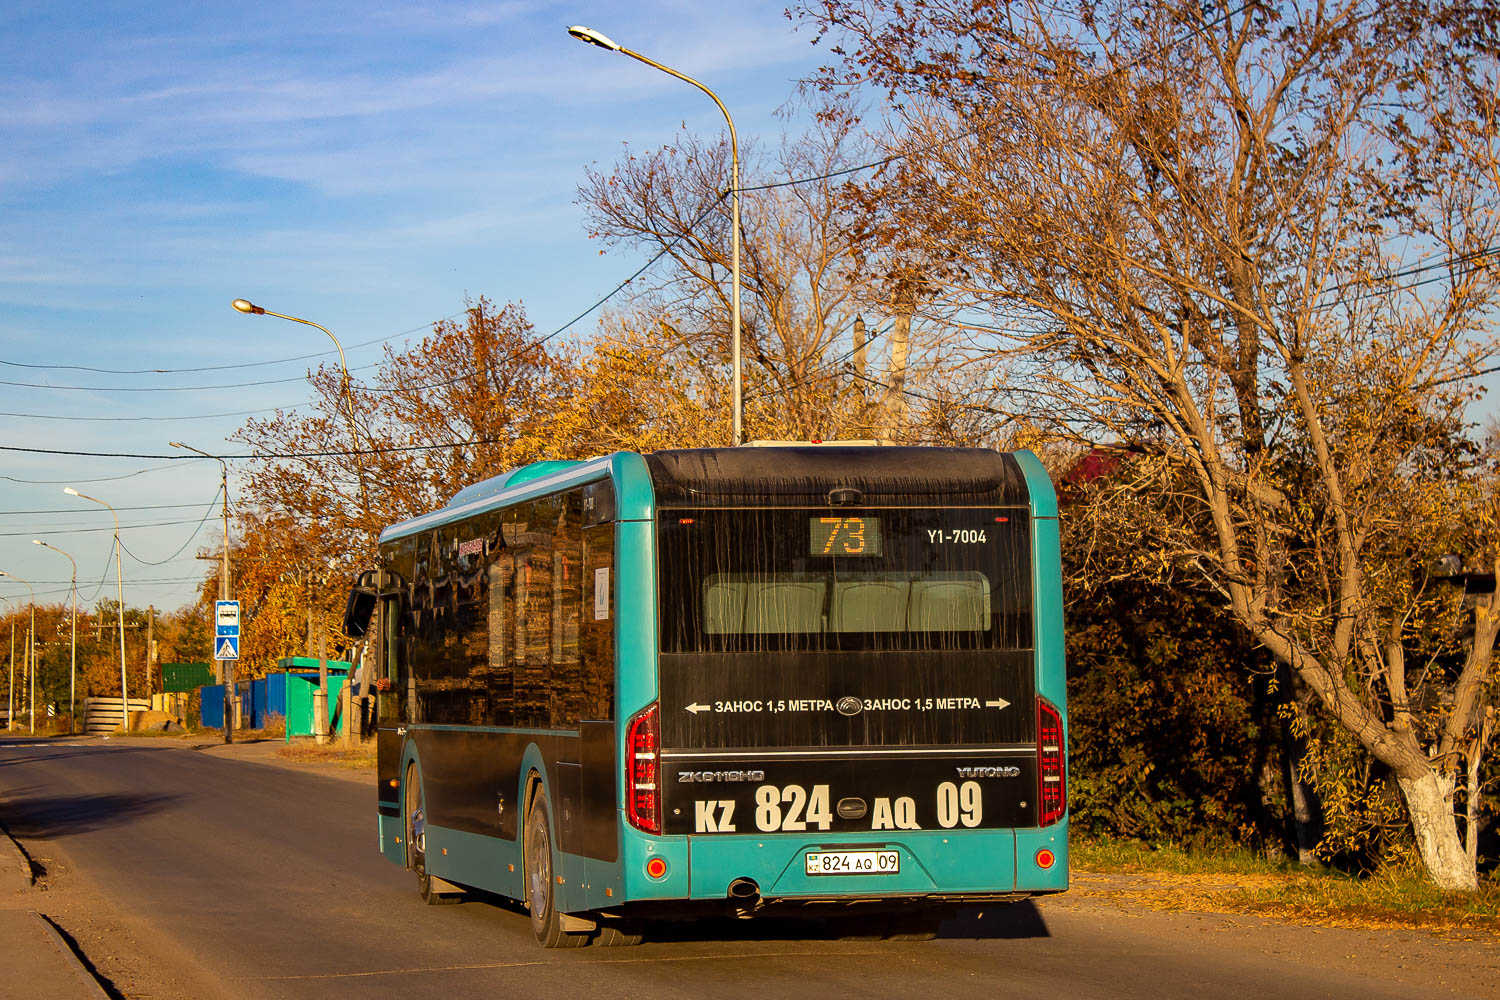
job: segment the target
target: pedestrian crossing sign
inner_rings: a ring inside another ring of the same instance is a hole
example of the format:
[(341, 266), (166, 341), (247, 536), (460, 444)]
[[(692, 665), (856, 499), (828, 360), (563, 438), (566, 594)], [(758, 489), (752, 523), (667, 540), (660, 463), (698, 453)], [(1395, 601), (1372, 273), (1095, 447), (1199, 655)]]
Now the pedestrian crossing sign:
[(222, 660), (238, 660), (239, 636), (219, 636), (216, 640), (215, 659)]

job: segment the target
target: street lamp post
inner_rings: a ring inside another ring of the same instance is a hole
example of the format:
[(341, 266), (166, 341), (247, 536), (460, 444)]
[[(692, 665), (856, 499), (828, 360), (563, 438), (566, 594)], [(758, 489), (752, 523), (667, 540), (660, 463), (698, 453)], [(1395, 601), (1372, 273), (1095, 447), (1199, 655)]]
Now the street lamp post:
[(699, 89), (712, 99), (725, 118), (730, 132), (732, 161), (731, 195), (732, 199), (732, 302), (731, 306), (733, 389), (733, 445), (742, 444), (742, 418), (743, 408), (741, 362), (741, 287), (740, 264), (740, 188), (736, 130), (731, 116), (718, 96), (701, 82), (625, 47), (599, 32), (581, 25), (568, 27), (567, 32), (575, 38), (593, 45), (631, 57)]
[[(7, 731), (12, 731), (14, 727), (14, 664), (15, 628), (13, 620), (11, 626), (8, 693), (9, 701), (7, 720)], [(9, 599), (0, 598), (8, 601)]]
[(123, 618), (123, 592), (121, 558), (120, 552), (121, 546), (118, 514), (111, 505), (97, 498), (83, 494), (71, 487), (65, 487), (63, 493), (100, 504), (110, 510), (115, 522), (114, 543), (117, 572), (117, 614), (118, 620), (122, 702), (122, 724), (125, 732), (129, 732), (128, 688), (126, 670), (125, 637), (125, 628)]
[[(248, 315), (268, 315), (319, 329), (333, 342), (339, 354), (346, 413), (349, 426), (351, 445), (356, 462), (359, 488), (359, 512), (367, 523), (370, 518), (369, 504), (365, 470), (359, 444), (350, 377), (343, 348), (337, 337), (325, 327), (309, 320), (268, 310), (245, 299), (236, 299), (231, 302), (233, 309)], [(361, 718), (363, 718), (366, 693), (361, 692)]]
[[(168, 442), (172, 447), (188, 450), (219, 462), (221, 466), (222, 522), (223, 530), (223, 549), (221, 573), (220, 600), (231, 601), (229, 545), (227, 476), (227, 464), (224, 459), (180, 442)], [(221, 671), (224, 693), (225, 711), (224, 740), (226, 744), (233, 742), (233, 730), (236, 719), (234, 691), (234, 660), (225, 659)]]
[(339, 354), (342, 377), (342, 386), (352, 448), (356, 462), (359, 484), (361, 513), (368, 514), (366, 507), (367, 499), (365, 472), (359, 446), (350, 377), (343, 349), (337, 337), (325, 327), (309, 320), (275, 312), (254, 304), (245, 299), (235, 299), (231, 304), (235, 310), (250, 315), (268, 315), (319, 329), (332, 340)]
[(72, 565), (72, 578), (70, 588), (72, 604), (70, 651), (70, 736), (76, 732), (76, 638), (77, 613), (76, 562), (70, 554), (51, 544), (39, 539), (34, 539), (33, 543), (53, 550), (67, 557)]
[(30, 612), (30, 627), (27, 648), (27, 656), (29, 665), (30, 683), (29, 703), (30, 711), (30, 734), (34, 736), (35, 732), (35, 682), (37, 666), (35, 651), (35, 596), (34, 589), (29, 582), (5, 571), (0, 571), (0, 575), (20, 583), (26, 586), (31, 595)]

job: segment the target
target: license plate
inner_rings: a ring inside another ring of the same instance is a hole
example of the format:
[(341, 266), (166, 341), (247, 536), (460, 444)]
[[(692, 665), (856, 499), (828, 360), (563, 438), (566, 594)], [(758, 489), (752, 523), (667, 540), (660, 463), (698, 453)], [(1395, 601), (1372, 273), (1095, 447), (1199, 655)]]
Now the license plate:
[(900, 870), (900, 853), (896, 850), (865, 850), (861, 851), (805, 851), (806, 875), (853, 875), (898, 874)]

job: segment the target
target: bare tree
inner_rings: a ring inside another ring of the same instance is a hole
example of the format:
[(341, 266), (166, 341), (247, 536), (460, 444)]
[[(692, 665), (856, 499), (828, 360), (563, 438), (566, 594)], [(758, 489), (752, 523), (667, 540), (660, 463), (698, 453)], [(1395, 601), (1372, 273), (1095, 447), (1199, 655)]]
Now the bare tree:
[[(901, 282), (866, 271), (842, 174), (865, 150), (855, 115), (836, 103), (825, 108), (808, 134), (782, 142), (770, 167), (752, 143), (742, 149), (743, 314), (747, 423), (760, 436), (812, 439), (857, 436), (903, 437), (907, 435), (906, 380), (919, 378), (939, 328), (913, 328), (913, 303), (900, 298)], [(728, 355), (730, 302), (728, 143), (684, 135), (678, 142), (648, 154), (623, 156), (609, 173), (590, 171), (579, 192), (594, 234), (611, 246), (629, 246), (666, 259), (643, 282), (633, 304), (632, 326), (658, 327), (669, 342), (724, 365)], [(894, 323), (901, 328), (884, 351), (874, 335), (855, 341), (855, 320), (863, 316)], [(867, 362), (875, 351), (888, 357), (888, 372), (874, 374)]]
[[(1183, 491), (1160, 497), (1161, 522), (1143, 529), (1142, 570), (1213, 587), (1249, 633), (1312, 690), (1318, 705), (1396, 775), (1425, 867), (1440, 887), (1473, 890), (1477, 872), (1459, 837), (1456, 789), (1475, 768), (1500, 608), (1492, 596), (1470, 611), (1430, 574), (1428, 557), (1449, 546), (1474, 564), (1493, 568), (1497, 555), (1493, 493), (1486, 493), (1461, 416), (1472, 374), (1494, 357), (1489, 311), (1497, 301), (1495, 147), (1497, 9), (1481, 0), (1360, 2), (991, 2), (970, 0), (820, 0), (801, 12), (838, 40), (841, 59), (819, 81), (829, 89), (862, 82), (884, 90), (909, 155), (872, 197), (872, 231), (881, 250), (923, 262), (954, 305), (985, 313), (991, 357), (1015, 365), (1048, 400), (1036, 417), (1071, 435), (1116, 438), (1162, 455)], [(1472, 615), (1472, 642), (1458, 650), (1441, 639), (1464, 614)]]

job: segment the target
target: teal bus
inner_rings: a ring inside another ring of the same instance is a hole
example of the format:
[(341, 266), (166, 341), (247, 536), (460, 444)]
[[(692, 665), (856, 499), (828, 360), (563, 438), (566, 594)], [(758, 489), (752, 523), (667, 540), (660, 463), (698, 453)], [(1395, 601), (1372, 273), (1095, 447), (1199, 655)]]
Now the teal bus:
[(1041, 462), (1028, 451), (811, 444), (614, 454), (582, 462), (542, 461), (463, 489), (442, 509), (384, 529), (364, 602), (376, 679), (379, 847), (388, 860), (415, 872), (423, 899), (440, 904), (475, 889), (520, 901), (542, 946), (636, 943), (653, 920), (711, 915), (790, 914), (844, 920), (866, 934), (924, 938), (956, 906), (1057, 892), (1068, 887), (1065, 676), (1056, 495)]

